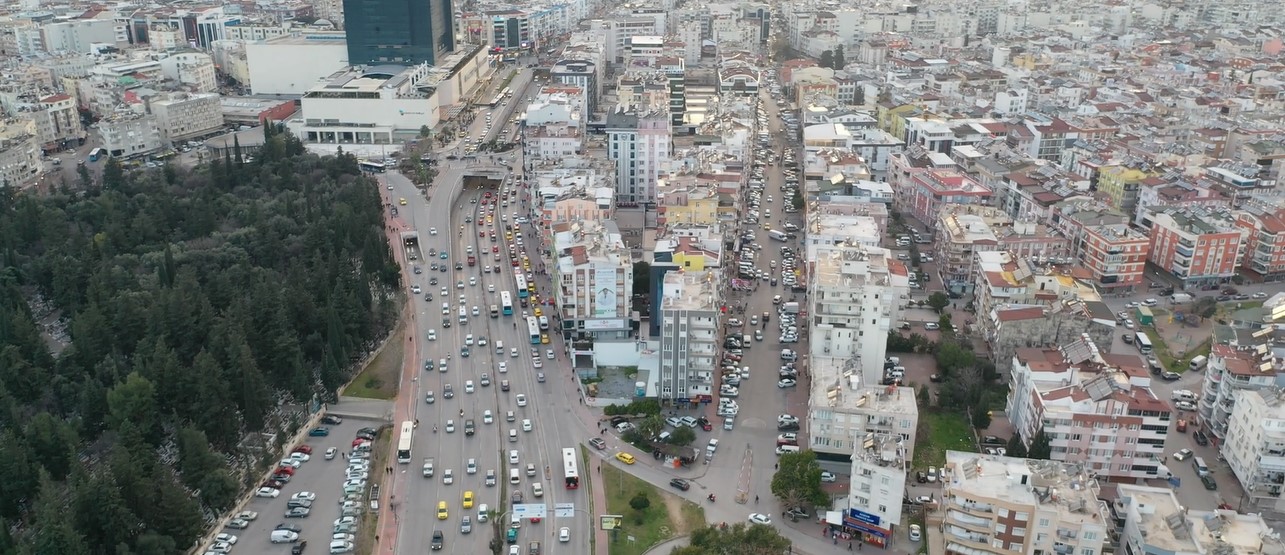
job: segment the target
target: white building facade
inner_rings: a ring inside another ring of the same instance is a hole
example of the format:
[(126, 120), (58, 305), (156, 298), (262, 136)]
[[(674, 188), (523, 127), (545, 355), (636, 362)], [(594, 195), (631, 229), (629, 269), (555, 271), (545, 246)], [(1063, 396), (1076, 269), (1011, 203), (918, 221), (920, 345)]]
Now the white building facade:
[(712, 399), (712, 376), (717, 366), (720, 317), (720, 299), (719, 274), (715, 271), (691, 272), (673, 271), (666, 274), (662, 291), (660, 335), (658, 397), (662, 402), (693, 402)]

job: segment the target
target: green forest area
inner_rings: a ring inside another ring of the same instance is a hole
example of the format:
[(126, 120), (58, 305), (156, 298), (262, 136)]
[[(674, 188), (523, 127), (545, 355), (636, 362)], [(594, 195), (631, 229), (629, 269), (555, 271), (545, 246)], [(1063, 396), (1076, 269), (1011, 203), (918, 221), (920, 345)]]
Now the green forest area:
[(190, 171), (171, 167), (129, 174), (110, 159), (98, 183), (82, 171), (80, 187), (45, 198), (15, 195), (10, 187), (0, 187), (0, 555), (171, 555), (189, 550), (211, 520), (254, 485), (273, 449), (263, 438), (281, 438), (299, 426), (297, 410), (286, 414), (281, 407), (313, 407), (332, 400), (359, 360), (371, 352), (396, 324), (400, 275), (384, 233), (381, 195), (350, 154), (322, 158), (305, 152), (301, 144), (272, 124), (264, 126), (266, 143), (251, 156), (239, 148)]

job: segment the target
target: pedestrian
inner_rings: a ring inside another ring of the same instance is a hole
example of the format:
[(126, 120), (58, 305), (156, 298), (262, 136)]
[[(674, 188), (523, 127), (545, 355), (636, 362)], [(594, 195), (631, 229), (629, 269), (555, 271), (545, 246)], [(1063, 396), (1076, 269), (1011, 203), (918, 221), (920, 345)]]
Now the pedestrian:
[(775, 463), (777, 464), (774, 464), (774, 469), (779, 470), (779, 463)]
[(862, 550), (863, 544), (864, 543), (858, 543), (857, 546), (857, 550), (860, 551)]
[(597, 469), (599, 474), (601, 474), (601, 464), (600, 466), (599, 464)]
[(833, 537), (832, 540), (834, 545), (837, 545), (838, 541), (837, 537)]
[(853, 546), (852, 542), (849, 542), (848, 546), (848, 550), (851, 551), (853, 550)]

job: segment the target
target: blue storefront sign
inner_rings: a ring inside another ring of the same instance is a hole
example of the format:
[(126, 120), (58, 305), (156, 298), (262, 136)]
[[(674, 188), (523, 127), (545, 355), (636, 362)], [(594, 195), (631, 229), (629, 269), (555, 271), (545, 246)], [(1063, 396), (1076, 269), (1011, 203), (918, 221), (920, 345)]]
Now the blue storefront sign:
[(891, 536), (891, 531), (878, 526), (881, 520), (878, 516), (854, 509), (849, 509), (844, 518), (844, 526), (885, 540)]

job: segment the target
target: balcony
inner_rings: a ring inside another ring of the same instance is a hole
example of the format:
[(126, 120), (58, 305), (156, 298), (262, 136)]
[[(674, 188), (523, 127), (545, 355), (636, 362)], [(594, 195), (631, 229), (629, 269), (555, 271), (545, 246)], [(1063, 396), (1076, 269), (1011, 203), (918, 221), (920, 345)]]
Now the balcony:
[(1181, 243), (1176, 244), (1174, 248), (1176, 254), (1180, 257), (1185, 258), (1189, 258), (1194, 255), (1194, 246), (1186, 246)]
[(990, 545), (990, 535), (981, 533), (972, 532), (968, 530), (954, 526), (947, 526), (945, 530), (949, 535), (957, 539), (970, 542)]
[(988, 504), (972, 502), (966, 502), (953, 498), (951, 502), (952, 506), (965, 511), (973, 513), (994, 513), (994, 507)]
[(985, 518), (954, 510), (950, 510), (947, 514), (947, 521), (953, 524), (971, 527), (986, 531), (991, 529), (993, 522), (991, 519)]

